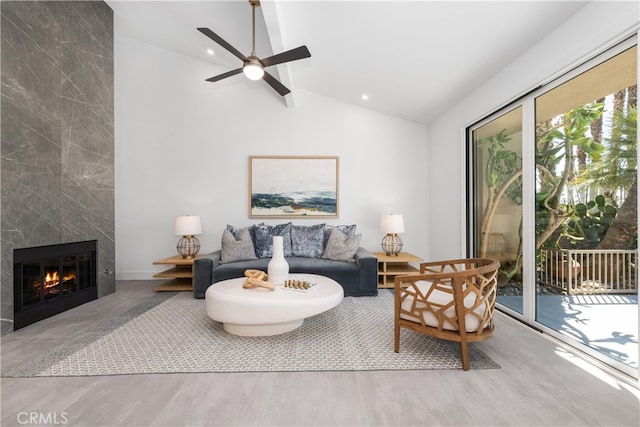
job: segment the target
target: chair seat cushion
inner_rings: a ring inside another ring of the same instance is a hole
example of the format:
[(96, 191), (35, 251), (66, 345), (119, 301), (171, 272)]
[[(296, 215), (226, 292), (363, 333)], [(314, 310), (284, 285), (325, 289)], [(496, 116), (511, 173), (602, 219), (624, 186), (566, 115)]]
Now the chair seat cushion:
[[(439, 321), (432, 311), (426, 309), (427, 305), (425, 302), (419, 300), (414, 304), (416, 286), (420, 295), (427, 295), (432, 282), (426, 281), (416, 281), (414, 286), (410, 287), (405, 290), (401, 291), (403, 296), (408, 293), (407, 297), (402, 300), (400, 318), (418, 323), (422, 323), (419, 317), (421, 313), (425, 324), (435, 328), (439, 327)], [(437, 311), (442, 307), (447, 306), (442, 313), (443, 317), (453, 319), (456, 315), (453, 300), (453, 293), (436, 289), (431, 292), (427, 299), (428, 303), (432, 304), (431, 310)], [(487, 302), (483, 301), (472, 311), (478, 315), (476, 316), (470, 313), (465, 316), (466, 332), (474, 332), (479, 330), (482, 317), (485, 311)], [(464, 305), (469, 308), (475, 306), (477, 302), (477, 295), (473, 292), (469, 292), (464, 299)], [(442, 328), (448, 330), (455, 331), (459, 329), (448, 321), (444, 319)], [(438, 284), (439, 289), (448, 285)], [(489, 320), (483, 326), (483, 328), (489, 326)], [(412, 312), (415, 316), (405, 313)]]

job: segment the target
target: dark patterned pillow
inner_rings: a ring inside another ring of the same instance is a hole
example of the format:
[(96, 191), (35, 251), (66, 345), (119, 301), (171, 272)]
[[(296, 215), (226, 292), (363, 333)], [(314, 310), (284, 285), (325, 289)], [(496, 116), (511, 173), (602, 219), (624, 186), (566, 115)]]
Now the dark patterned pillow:
[(287, 257), (292, 255), (291, 242), (291, 222), (274, 226), (262, 224), (258, 224), (254, 226), (255, 234), (255, 250), (258, 258), (270, 258), (272, 255), (273, 236), (283, 236), (283, 242), (284, 256)]
[(338, 229), (332, 230), (325, 250), (321, 258), (340, 261), (356, 262), (354, 257), (359, 248), (362, 235), (361, 234), (350, 236), (348, 236)]
[(324, 240), (323, 245), (325, 249), (332, 230), (336, 228), (344, 233), (348, 237), (353, 236), (356, 231), (356, 224), (350, 225), (340, 225), (334, 226), (329, 224), (325, 224), (324, 231)]
[(292, 254), (294, 256), (318, 258), (323, 254), (324, 248), (324, 233), (325, 223), (312, 226), (300, 226), (292, 225), (291, 232)]
[(245, 228), (238, 231), (238, 235), (234, 236), (232, 232), (227, 229), (223, 230), (222, 240), (221, 259), (220, 263), (225, 263), (239, 261), (256, 259), (255, 249), (248, 228)]

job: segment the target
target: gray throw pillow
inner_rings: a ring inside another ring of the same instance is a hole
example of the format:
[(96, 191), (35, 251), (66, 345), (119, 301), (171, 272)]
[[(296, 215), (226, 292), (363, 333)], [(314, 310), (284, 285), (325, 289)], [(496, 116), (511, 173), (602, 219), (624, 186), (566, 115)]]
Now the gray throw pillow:
[(329, 224), (325, 224), (324, 229), (324, 241), (323, 245), (325, 249), (330, 235), (333, 229), (337, 229), (343, 232), (347, 236), (349, 237), (354, 235), (356, 231), (356, 224), (350, 225), (340, 225), (334, 226)]
[(248, 230), (252, 240), (252, 242), (255, 248), (255, 230), (253, 224), (252, 226), (244, 227), (237, 227), (229, 224), (225, 227), (233, 234), (237, 241), (239, 238), (239, 233), (243, 230), (247, 229)]
[(246, 228), (238, 231), (238, 235), (236, 238), (232, 232), (227, 229), (223, 230), (222, 240), (221, 259), (220, 263), (225, 263), (239, 261), (256, 259), (255, 249), (251, 238), (249, 230)]
[(291, 223), (289, 223), (273, 226), (262, 224), (254, 225), (255, 235), (255, 250), (258, 258), (270, 258), (272, 255), (273, 236), (283, 236), (283, 242), (284, 256), (287, 257), (292, 255), (291, 242)]
[(312, 226), (299, 226), (293, 225), (291, 229), (292, 255), (301, 257), (318, 258), (323, 254), (324, 248), (324, 229), (325, 223)]
[(359, 248), (362, 235), (361, 234), (350, 236), (348, 236), (338, 229), (337, 228), (331, 231), (326, 248), (321, 258), (340, 261), (356, 262), (354, 257)]

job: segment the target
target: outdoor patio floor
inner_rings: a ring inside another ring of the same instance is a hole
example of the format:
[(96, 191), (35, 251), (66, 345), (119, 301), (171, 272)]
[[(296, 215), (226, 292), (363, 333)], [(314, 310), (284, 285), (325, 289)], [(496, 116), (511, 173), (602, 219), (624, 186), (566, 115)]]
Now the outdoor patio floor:
[[(638, 295), (614, 295), (601, 294), (597, 295), (537, 295), (537, 321), (542, 324), (574, 339), (624, 364), (637, 369), (638, 365)], [(497, 302), (520, 313), (523, 309), (522, 296), (497, 296)]]

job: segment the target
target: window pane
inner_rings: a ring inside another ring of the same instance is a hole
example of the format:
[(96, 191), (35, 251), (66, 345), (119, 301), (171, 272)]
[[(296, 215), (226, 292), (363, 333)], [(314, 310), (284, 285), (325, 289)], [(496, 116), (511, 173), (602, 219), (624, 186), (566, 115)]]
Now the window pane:
[(472, 146), (474, 162), (474, 227), (475, 257), (488, 257), (500, 260), (501, 264), (498, 292), (498, 302), (522, 314), (522, 233), (522, 108), (519, 107), (472, 131)]

